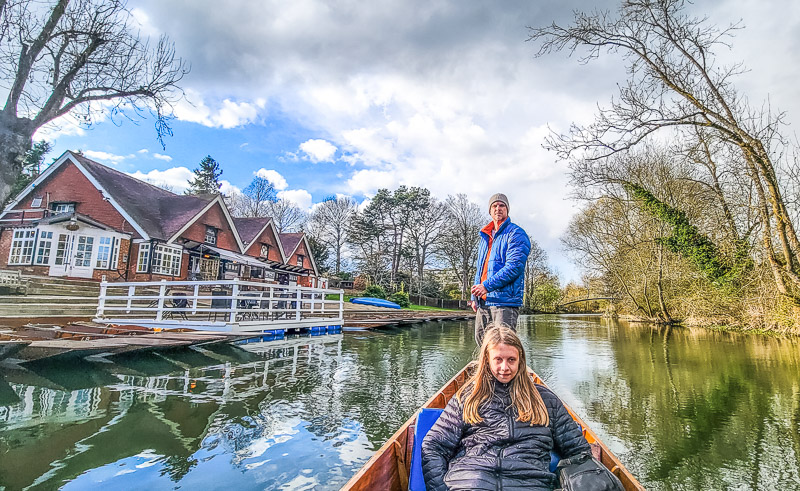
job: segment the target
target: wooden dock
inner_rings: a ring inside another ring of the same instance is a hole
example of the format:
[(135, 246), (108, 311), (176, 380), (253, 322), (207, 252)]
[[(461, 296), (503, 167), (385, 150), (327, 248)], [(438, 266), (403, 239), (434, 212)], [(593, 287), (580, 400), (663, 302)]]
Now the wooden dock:
[(253, 336), (253, 334), (239, 334), (206, 332), (153, 330), (135, 326), (119, 326), (95, 325), (88, 323), (75, 323), (63, 326), (27, 325), (18, 329), (0, 332), (0, 360), (9, 363), (26, 363), (43, 360), (70, 359), (90, 357), (105, 357), (134, 352), (151, 352), (214, 344), (240, 340)]

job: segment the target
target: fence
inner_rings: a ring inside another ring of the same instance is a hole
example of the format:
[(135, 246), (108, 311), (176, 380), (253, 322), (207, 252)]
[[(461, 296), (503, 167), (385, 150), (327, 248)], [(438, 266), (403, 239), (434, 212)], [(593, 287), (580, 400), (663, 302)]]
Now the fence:
[(465, 310), (469, 308), (467, 300), (455, 300), (435, 298), (417, 295), (409, 295), (409, 299), (411, 303), (418, 305), (441, 308)]
[[(288, 325), (293, 326), (314, 325), (322, 320), (324, 324), (341, 323), (343, 316), (343, 291), (295, 286), (268, 284), (235, 279), (224, 281), (177, 281), (110, 283), (102, 281), (97, 310), (97, 320), (120, 322), (129, 321), (170, 324), (176, 323), (196, 326), (221, 322), (228, 325), (257, 327)], [(336, 300), (328, 299), (328, 295), (335, 296)]]

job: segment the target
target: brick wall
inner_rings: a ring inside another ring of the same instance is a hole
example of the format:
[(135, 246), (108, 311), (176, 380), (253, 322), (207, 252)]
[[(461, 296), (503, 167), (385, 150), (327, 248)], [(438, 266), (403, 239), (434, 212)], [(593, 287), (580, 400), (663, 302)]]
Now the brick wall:
[[(76, 202), (76, 211), (119, 231), (133, 234), (136, 238), (138, 235), (130, 224), (114, 207), (110, 202), (106, 201), (101, 193), (72, 162), (67, 161), (58, 169), (40, 184), (12, 209), (32, 209), (32, 200), (38, 197), (42, 198), (42, 207), (48, 207), (48, 203), (57, 202)], [(25, 214), (30, 217), (30, 212)]]
[(246, 250), (245, 254), (255, 257), (260, 257), (262, 244), (266, 244), (270, 246), (267, 259), (279, 262), (282, 262), (282, 258), (277, 244), (277, 240), (273, 232), (272, 227), (267, 227), (260, 236), (256, 237), (249, 247)]
[(230, 226), (220, 205), (216, 203), (204, 214), (195, 221), (180, 237), (202, 243), (205, 242), (206, 227), (211, 226), (218, 229), (216, 247), (236, 252), (239, 252), (239, 247)]

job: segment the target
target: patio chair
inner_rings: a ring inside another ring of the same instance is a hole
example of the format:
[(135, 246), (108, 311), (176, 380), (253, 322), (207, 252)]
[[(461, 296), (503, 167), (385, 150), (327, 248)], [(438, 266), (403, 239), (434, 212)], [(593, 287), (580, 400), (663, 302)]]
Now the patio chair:
[(164, 311), (163, 318), (165, 319), (170, 318), (174, 318), (174, 314), (176, 313), (184, 320), (188, 320), (185, 309), (186, 310), (188, 306), (188, 300), (185, 293), (176, 293), (171, 296), (170, 302), (171, 306), (166, 307), (169, 309)]
[[(230, 309), (231, 304), (231, 299), (225, 298), (212, 298), (214, 297), (227, 296), (228, 292), (224, 290), (211, 290), (212, 297), (211, 304), (211, 309)], [(211, 310), (208, 314), (208, 320), (212, 320), (216, 320), (218, 315), (222, 315), (224, 319), (227, 319), (231, 312), (221, 312)]]

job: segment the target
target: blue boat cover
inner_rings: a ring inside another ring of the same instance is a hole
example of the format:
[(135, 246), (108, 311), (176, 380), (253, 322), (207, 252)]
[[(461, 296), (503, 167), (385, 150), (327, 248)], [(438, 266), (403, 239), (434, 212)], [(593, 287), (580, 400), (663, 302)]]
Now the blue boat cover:
[(377, 298), (369, 297), (358, 297), (349, 299), (351, 303), (384, 307), (399, 309), (403, 308), (396, 303), (386, 300)]
[(432, 408), (422, 408), (417, 416), (412, 455), (410, 466), (409, 487), (409, 491), (425, 491), (426, 489), (422, 472), (421, 455), (421, 446), (423, 438), (432, 427), (444, 409)]

